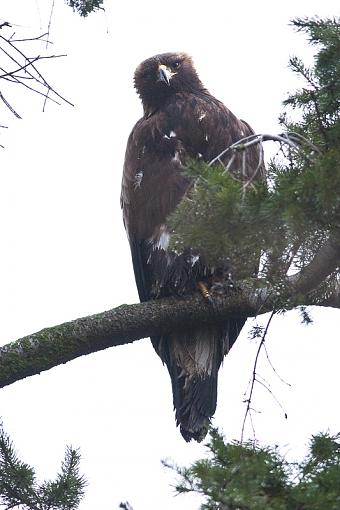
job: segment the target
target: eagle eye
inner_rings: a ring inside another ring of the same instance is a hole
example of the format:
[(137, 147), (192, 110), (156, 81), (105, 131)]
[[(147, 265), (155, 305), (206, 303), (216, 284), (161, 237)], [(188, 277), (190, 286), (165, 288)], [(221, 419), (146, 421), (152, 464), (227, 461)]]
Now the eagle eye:
[(173, 63), (172, 66), (173, 69), (178, 69), (180, 66), (181, 62), (177, 61)]

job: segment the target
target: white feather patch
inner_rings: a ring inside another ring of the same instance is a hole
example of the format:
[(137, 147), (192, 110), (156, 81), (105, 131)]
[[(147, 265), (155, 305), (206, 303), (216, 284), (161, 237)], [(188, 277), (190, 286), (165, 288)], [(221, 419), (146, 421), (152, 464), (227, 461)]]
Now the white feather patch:
[(173, 162), (181, 163), (180, 156), (180, 155), (178, 151), (175, 151), (175, 154), (172, 159)]
[(211, 341), (210, 335), (205, 332), (204, 334), (196, 333), (195, 355), (194, 357), (195, 361), (196, 369), (199, 374), (204, 374), (211, 375), (212, 371), (213, 361), (215, 347), (215, 338)]
[(191, 258), (191, 263), (193, 267), (199, 259), (199, 255), (192, 255)]
[(165, 133), (163, 136), (164, 139), (169, 139), (173, 138), (177, 136), (175, 132), (176, 131), (171, 130), (169, 134), (169, 135)]
[(165, 251), (167, 250), (170, 242), (170, 234), (168, 230), (166, 225), (162, 224), (159, 229), (149, 240), (153, 247), (153, 249), (161, 249)]

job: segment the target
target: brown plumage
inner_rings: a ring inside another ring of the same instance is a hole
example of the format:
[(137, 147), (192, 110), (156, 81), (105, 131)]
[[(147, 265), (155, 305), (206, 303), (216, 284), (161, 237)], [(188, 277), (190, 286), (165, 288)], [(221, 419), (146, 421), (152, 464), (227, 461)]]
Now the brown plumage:
[[(206, 265), (198, 253), (189, 249), (181, 254), (168, 250), (170, 235), (166, 222), (167, 217), (176, 207), (191, 185), (190, 180), (181, 172), (188, 158), (194, 158), (209, 162), (234, 142), (253, 133), (248, 124), (238, 119), (220, 102), (205, 89), (198, 77), (190, 57), (184, 53), (167, 53), (150, 58), (139, 65), (134, 76), (135, 87), (143, 103), (144, 115), (135, 125), (128, 140), (123, 174), (121, 199), (125, 224), (130, 244), (137, 287), (141, 301), (194, 291), (199, 281), (209, 283), (216, 273)], [(224, 357), (236, 339), (245, 321), (239, 318), (227, 321), (222, 327), (199, 328), (186, 333), (151, 338), (156, 351), (167, 366), (172, 381), (173, 397), (177, 423), (185, 440), (202, 440), (216, 408), (218, 370)], [(248, 153), (247, 166), (240, 175), (245, 181), (253, 177), (254, 172), (263, 173), (263, 167), (258, 168), (259, 155), (256, 146)], [(240, 160), (236, 159), (229, 171), (240, 174)], [(217, 268), (222, 275), (225, 268)]]

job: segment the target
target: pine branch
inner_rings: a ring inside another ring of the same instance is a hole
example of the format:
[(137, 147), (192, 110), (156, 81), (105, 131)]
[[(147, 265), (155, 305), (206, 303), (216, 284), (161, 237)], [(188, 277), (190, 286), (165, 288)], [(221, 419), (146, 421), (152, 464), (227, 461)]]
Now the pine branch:
[(124, 510), (133, 510), (132, 506), (128, 503), (130, 502), (121, 502), (119, 506), (119, 508), (123, 509)]
[(81, 16), (85, 18), (89, 14), (98, 10), (104, 10), (103, 4), (103, 0), (65, 0), (67, 4), (68, 5)]
[(80, 502), (84, 495), (84, 489), (87, 483), (85, 479), (80, 473), (80, 456), (79, 451), (69, 447), (66, 448), (65, 459), (62, 464), (61, 471), (58, 475), (55, 481), (46, 481), (41, 484), (37, 482), (34, 468), (22, 462), (17, 455), (12, 442), (0, 423), (0, 506), (4, 506), (8, 510), (12, 508), (19, 508), (25, 510), (48, 510), (53, 508), (55, 510), (74, 510), (78, 507)]

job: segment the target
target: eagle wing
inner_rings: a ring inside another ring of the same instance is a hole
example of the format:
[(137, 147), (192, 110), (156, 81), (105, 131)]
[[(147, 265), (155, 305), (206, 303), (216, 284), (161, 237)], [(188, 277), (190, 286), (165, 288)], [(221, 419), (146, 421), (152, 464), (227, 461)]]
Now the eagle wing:
[(150, 257), (154, 251), (161, 254), (168, 245), (169, 241), (169, 235), (165, 223), (166, 218), (175, 208), (187, 190), (191, 181), (181, 173), (182, 163), (186, 155), (182, 142), (167, 131), (157, 116), (141, 119), (134, 128), (129, 138), (126, 152), (122, 186), (121, 200), (125, 225), (129, 239), (136, 282), (141, 302), (157, 297), (152, 290), (156, 268), (151, 265)]

